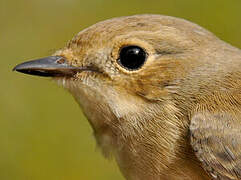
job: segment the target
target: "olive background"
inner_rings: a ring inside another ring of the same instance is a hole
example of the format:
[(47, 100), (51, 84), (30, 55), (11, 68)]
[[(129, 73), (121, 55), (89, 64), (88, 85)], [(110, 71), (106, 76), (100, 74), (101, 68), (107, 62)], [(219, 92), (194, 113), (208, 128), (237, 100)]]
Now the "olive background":
[(224, 40), (240, 48), (241, 44), (241, 0), (235, 0), (111, 0), (0, 0), (0, 180), (120, 180), (124, 180), (114, 161), (110, 161), (103, 158), (95, 143), (91, 128), (77, 104), (69, 93), (49, 79), (31, 76), (12, 72), (12, 67), (21, 62), (50, 55), (63, 46), (77, 33), (81, 30), (99, 21), (114, 17), (147, 13), (162, 14), (184, 18), (194, 22), (208, 29)]

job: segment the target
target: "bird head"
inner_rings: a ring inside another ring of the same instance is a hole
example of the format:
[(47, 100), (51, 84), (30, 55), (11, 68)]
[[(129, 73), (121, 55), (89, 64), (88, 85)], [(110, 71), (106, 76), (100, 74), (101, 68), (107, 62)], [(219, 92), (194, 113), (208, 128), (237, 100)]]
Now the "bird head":
[[(15, 67), (16, 71), (34, 75), (49, 76), (71, 92), (83, 110), (93, 128), (98, 143), (107, 155), (110, 150), (117, 152), (120, 161), (125, 161), (124, 154), (129, 154), (129, 163), (138, 159), (138, 163), (143, 164), (147, 167), (153, 167), (156, 161), (162, 162), (163, 167), (172, 160), (185, 144), (184, 136), (188, 122), (181, 117), (188, 116), (188, 109), (190, 100), (186, 101), (195, 89), (195, 84), (190, 80), (195, 69), (200, 68), (204, 62), (210, 62), (209, 52), (217, 49), (216, 45), (219, 40), (212, 34), (197, 25), (181, 19), (166, 16), (154, 15), (137, 15), (128, 17), (115, 18), (98, 23), (78, 33), (65, 47), (49, 57), (37, 60), (26, 62)], [(120, 166), (127, 163), (119, 162)], [(139, 154), (142, 158), (136, 158)]]

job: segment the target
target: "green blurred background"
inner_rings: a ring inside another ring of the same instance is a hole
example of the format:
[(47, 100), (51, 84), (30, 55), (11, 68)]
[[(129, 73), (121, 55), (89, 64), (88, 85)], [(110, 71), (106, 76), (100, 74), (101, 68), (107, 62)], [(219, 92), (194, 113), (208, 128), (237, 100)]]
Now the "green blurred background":
[(42, 78), (29, 76), (10, 71), (18, 63), (27, 60), (50, 55), (56, 50), (60, 48), (79, 31), (101, 20), (118, 16), (146, 13), (162, 14), (180, 17), (193, 21), (210, 30), (222, 39), (240, 48), (241, 44), (241, 0), (235, 0), (112, 0), (0, 0), (0, 125), (0, 180), (93, 180), (97, 179), (104, 180), (124, 180), (115, 163), (104, 159), (100, 152), (96, 149), (90, 126), (76, 103), (68, 93), (50, 80)]

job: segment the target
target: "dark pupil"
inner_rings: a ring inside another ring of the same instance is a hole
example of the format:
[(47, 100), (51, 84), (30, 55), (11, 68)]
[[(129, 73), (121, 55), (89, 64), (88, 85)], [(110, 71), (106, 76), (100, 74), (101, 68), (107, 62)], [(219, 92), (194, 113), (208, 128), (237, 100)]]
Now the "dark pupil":
[(124, 67), (130, 70), (135, 70), (140, 68), (144, 63), (146, 59), (146, 55), (145, 51), (141, 48), (137, 46), (126, 46), (128, 47), (123, 47), (120, 52), (119, 63)]

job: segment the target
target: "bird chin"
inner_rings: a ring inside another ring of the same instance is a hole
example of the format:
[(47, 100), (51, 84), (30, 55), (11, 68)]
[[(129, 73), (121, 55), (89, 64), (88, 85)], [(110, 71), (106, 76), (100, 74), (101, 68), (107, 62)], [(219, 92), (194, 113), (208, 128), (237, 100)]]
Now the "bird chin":
[[(62, 86), (70, 92), (80, 106), (88, 120), (94, 132), (94, 136), (96, 140), (98, 146), (101, 150), (102, 154), (107, 158), (111, 157), (114, 148), (112, 147), (113, 141), (112, 136), (108, 130), (109, 124), (111, 124), (111, 121), (116, 118), (111, 111), (109, 106), (106, 102), (107, 95), (109, 94), (97, 86), (97, 87), (93, 88), (90, 84), (91, 80), (79, 81), (73, 78), (61, 77), (63, 78), (54, 78), (58, 85)], [(105, 94), (101, 94), (102, 91)]]
[(58, 85), (64, 87), (65, 89), (69, 89), (72, 83), (70, 82), (73, 81), (71, 78), (67, 77), (55, 77), (52, 79), (56, 82), (57, 82)]
[(78, 103), (95, 131), (101, 126), (108, 121), (112, 121), (111, 120), (103, 117), (104, 114), (106, 114), (105, 117), (111, 117), (111, 113), (107, 110), (109, 109), (109, 105), (107, 104), (108, 98), (108, 94), (105, 90), (105, 87), (100, 87), (96, 79), (92, 78), (88, 76), (82, 76), (81, 80), (74, 77), (70, 78), (68, 77), (54, 78), (58, 85), (62, 86), (70, 92)]

